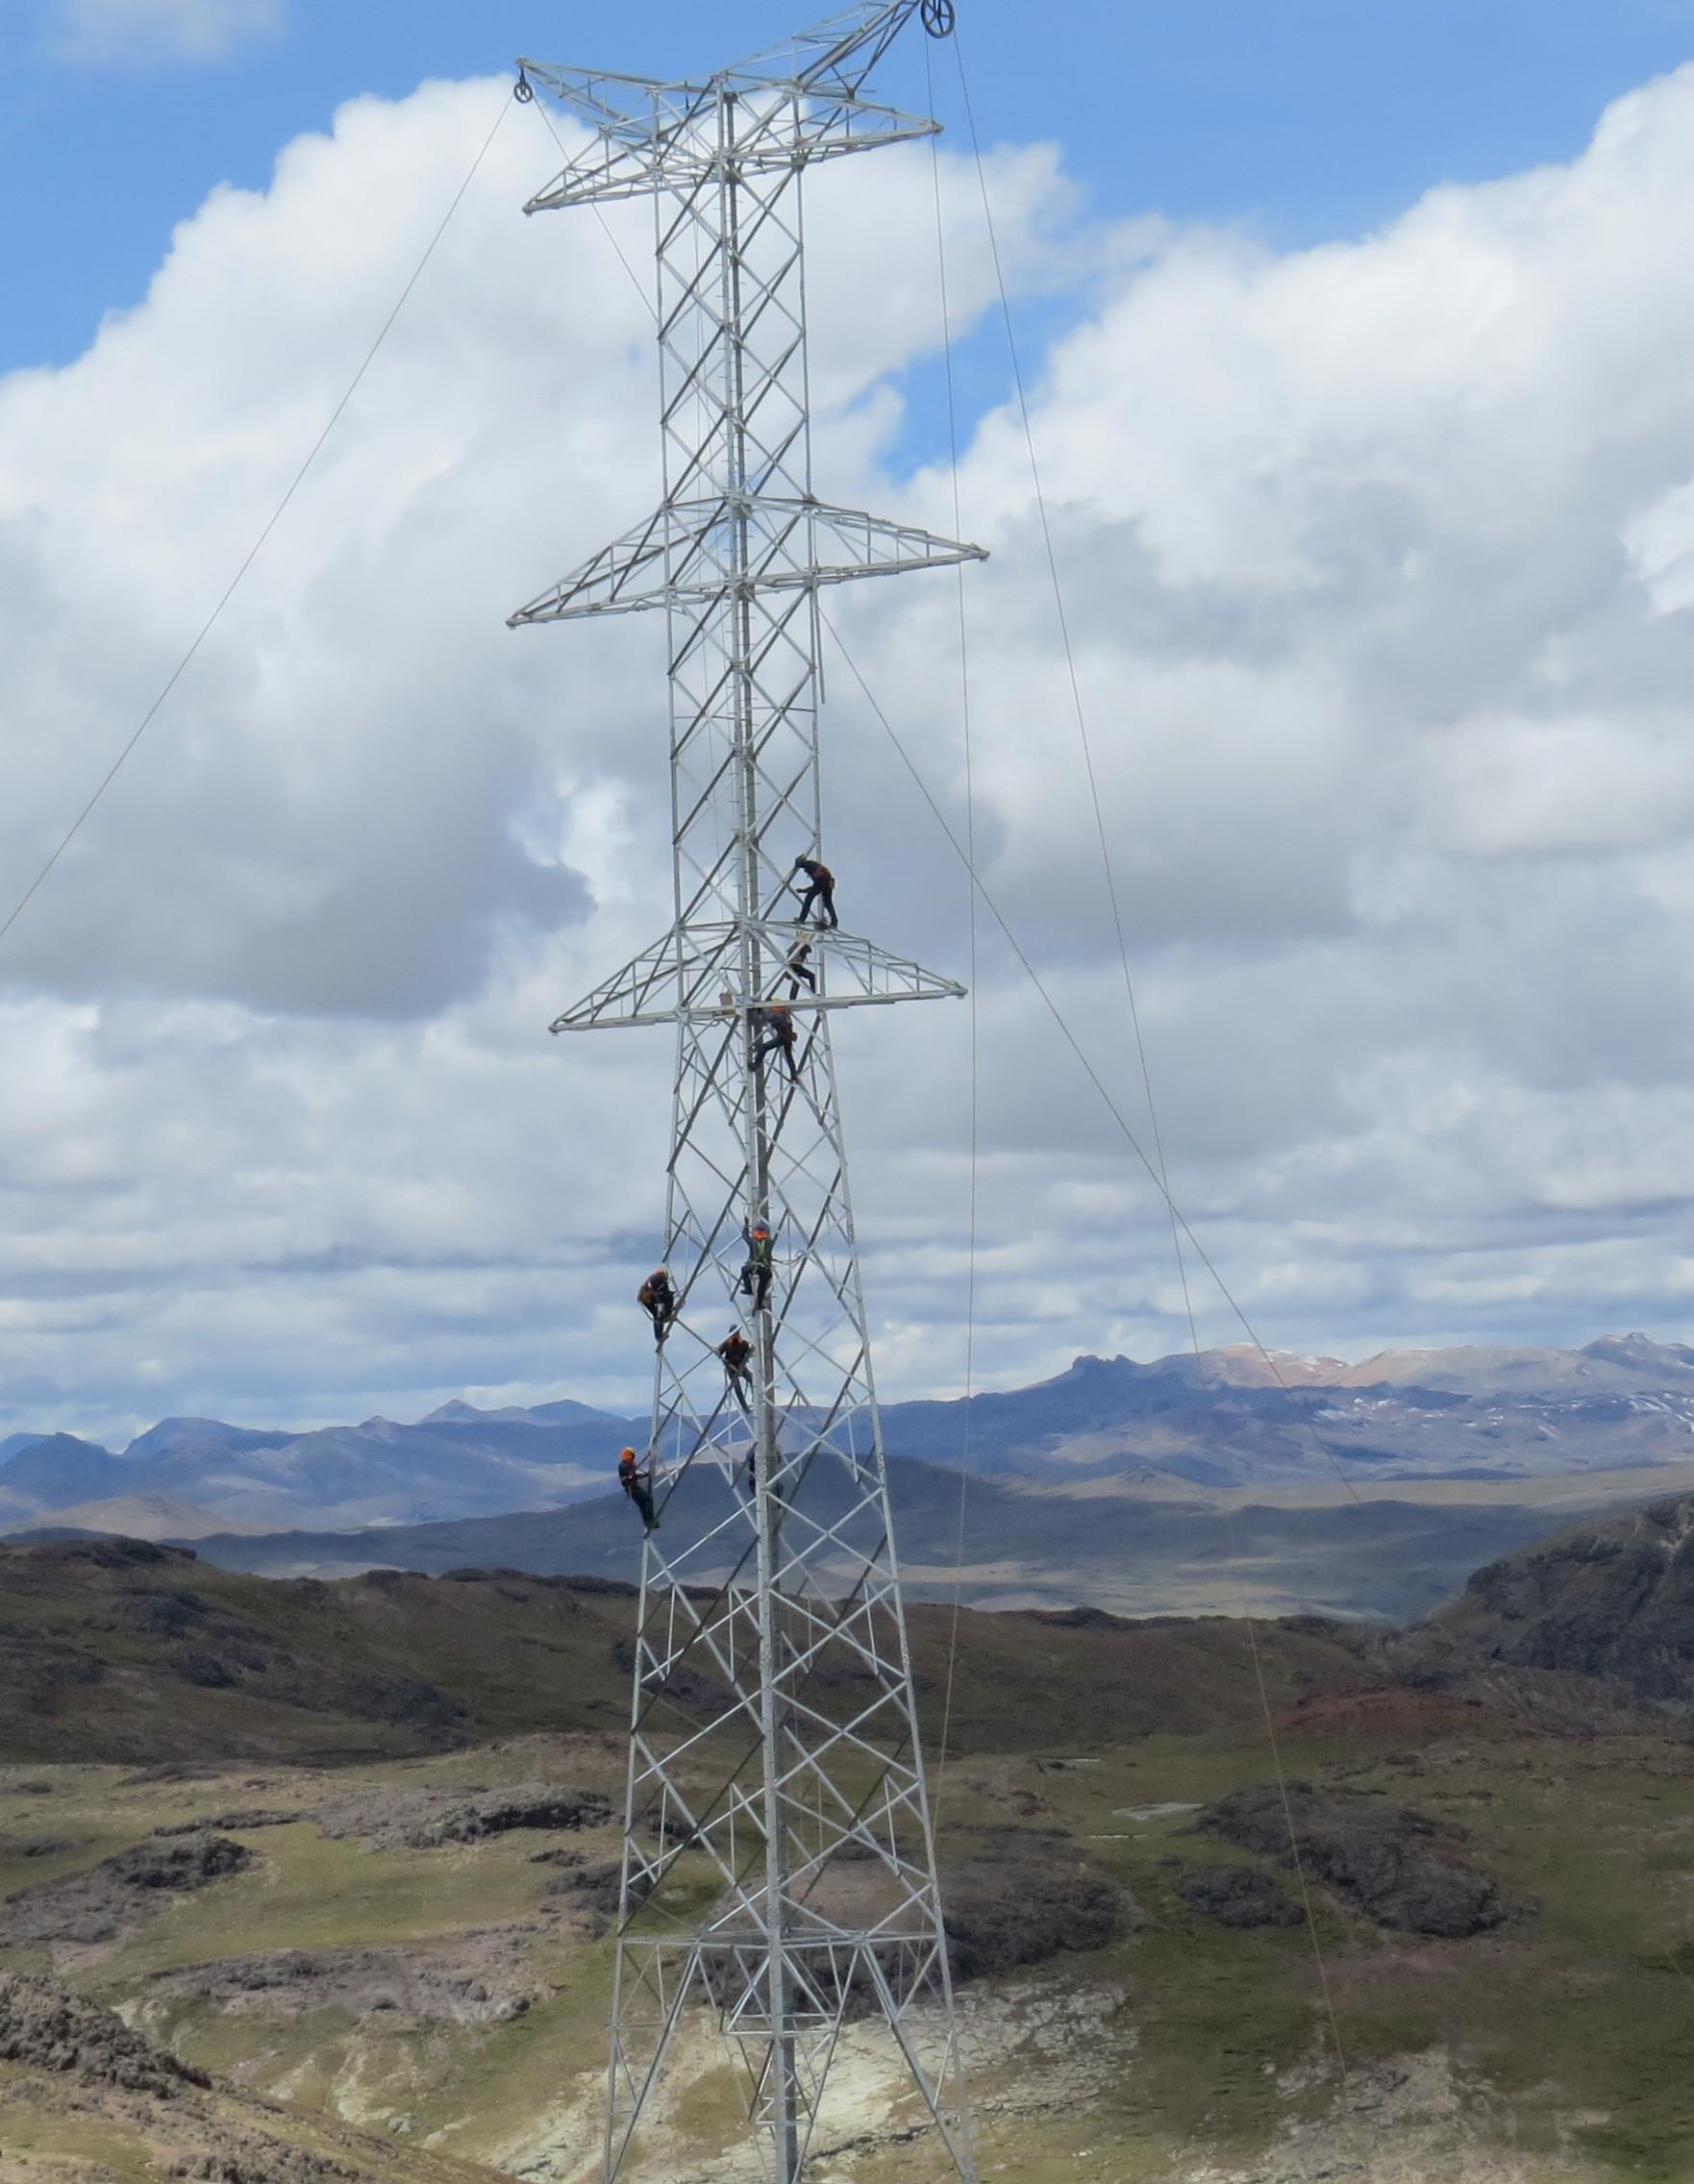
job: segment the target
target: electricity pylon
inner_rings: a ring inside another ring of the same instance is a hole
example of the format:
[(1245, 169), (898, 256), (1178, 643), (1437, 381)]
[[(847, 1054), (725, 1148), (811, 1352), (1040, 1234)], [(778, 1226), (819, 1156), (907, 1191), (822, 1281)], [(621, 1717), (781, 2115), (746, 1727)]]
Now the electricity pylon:
[[(820, 501), (811, 489), (802, 184), (817, 161), (934, 134), (937, 125), (870, 102), (864, 84), (921, 0), (865, 0), (783, 48), (696, 81), (672, 83), (522, 62), (520, 84), (549, 92), (594, 134), (527, 211), (648, 196), (654, 200), (664, 498), (654, 515), (510, 618), (514, 627), (662, 607), (668, 633), (675, 912), (673, 928), (551, 1028), (674, 1025), (677, 1059), (664, 1253), (681, 1304), (658, 1350), (650, 1464), (660, 1526), (644, 1544), (637, 1620), (604, 2160), (606, 2184), (641, 2172), (639, 2128), (689, 2005), (708, 2004), (744, 2067), (749, 2119), (776, 2184), (798, 2184), (814, 2154), (827, 2079), (845, 2028), (879, 2029), (958, 2175), (970, 2177), (949, 1973), (831, 1047), (835, 1011), (962, 991), (865, 936), (794, 922), (793, 865), (824, 846), (818, 772), (819, 587), (981, 558), (981, 550)], [(735, 1373), (718, 1353), (727, 1326), (749, 1346)], [(922, 0), (925, 27), (945, 33), (951, 0)]]

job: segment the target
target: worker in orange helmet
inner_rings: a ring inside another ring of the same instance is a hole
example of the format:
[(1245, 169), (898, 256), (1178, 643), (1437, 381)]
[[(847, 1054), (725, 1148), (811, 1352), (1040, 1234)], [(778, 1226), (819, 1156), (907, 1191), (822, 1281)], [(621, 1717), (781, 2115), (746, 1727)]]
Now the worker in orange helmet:
[(651, 1488), (651, 1463), (643, 1470), (634, 1448), (626, 1448), (622, 1451), (617, 1467), (618, 1480), (627, 1497), (636, 1507), (643, 1521), (645, 1532), (650, 1533), (658, 1527), (660, 1520), (655, 1512)]
[(760, 1311), (767, 1309), (774, 1270), (774, 1243), (769, 1227), (763, 1223), (750, 1223), (744, 1219), (742, 1232), (749, 1253), (741, 1271), (739, 1286), (741, 1293), (752, 1299), (752, 1310)]

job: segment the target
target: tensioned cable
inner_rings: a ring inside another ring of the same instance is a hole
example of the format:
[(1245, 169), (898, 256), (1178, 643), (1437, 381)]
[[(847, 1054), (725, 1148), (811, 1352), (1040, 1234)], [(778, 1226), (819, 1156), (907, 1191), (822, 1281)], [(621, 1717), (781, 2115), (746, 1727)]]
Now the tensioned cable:
[[(960, 40), (956, 26), (952, 40), (995, 276), (1023, 435), (1028, 456), (1038, 518), (1116, 940), (1127, 1005), (1145, 1096), (1156, 1160), (1168, 1204), (1168, 1175), (1147, 1052), (1132, 973), (1116, 879), (1050, 518), (1036, 449), (1022, 365)], [(1197, 1352), (1198, 1336), (1181, 1238), (1173, 1217), (1172, 1241), (1186, 1319)]]
[[(967, 866), (972, 884), (1114, 1122), (1165, 1202), (1252, 1344), (1286, 1394), (1293, 1393), (1213, 1262), (1172, 1200), (1155, 1167), (983, 880), (863, 676), (826, 610), (819, 613), (856, 682), (955, 852)], [(1299, 1884), (1307, 1909), (1308, 1928), (1339, 2070), (1345, 2082), (1347, 2062), (1296, 1829), (1258, 1646), (1256, 1619), (1249, 1612), (1241, 1618), (1247, 1624), (1251, 1660)], [(1360, 1499), (1326, 1445), (1301, 1413), (1312, 1439), (1357, 1504)], [(1234, 1548), (1233, 1514), (1223, 1504)]]
[(365, 376), (421, 276), (501, 129), (511, 103), (509, 95), (503, 97), (501, 111), (430, 238), (421, 257), (350, 382), (273, 510), (187, 648), (55, 848), (0, 924), (0, 941), (6, 937), (84, 826), (198, 653), (289, 506)]
[[(1059, 570), (996, 226), (961, 45), (955, 33), (955, 53), (1023, 434), (1120, 961), (1122, 977), (1147, 1107), (1158, 1182), (1168, 1211), (1174, 1255), (1194, 1357), (1202, 1353), (1182, 1242), (1182, 1228), (1172, 1194), (1146, 1045), (1134, 991), (1117, 885)], [(1334, 2004), (1269, 1698), (1257, 1622), (1244, 1594), (1236, 1605), (1246, 1629), (1252, 1669), (1324, 2006), (1343, 2084), (1347, 2077), (1347, 2057)], [(1233, 1559), (1239, 1565), (1240, 1553), (1233, 1508), (1223, 1504)], [(1351, 1483), (1336, 1465), (1337, 1476), (1357, 1501)]]
[[(589, 209), (648, 313), (657, 323), (659, 314), (653, 297), (636, 273), (598, 204), (590, 200)], [(571, 157), (554, 125), (550, 114), (538, 98), (531, 102), (546, 128), (567, 168), (571, 162)]]
[[(1215, 1263), (1159, 1179), (1158, 1169), (1068, 1022), (980, 874), (968, 860), (963, 845), (874, 695), (828, 612), (820, 607), (820, 618), (872, 710), (955, 853), (967, 867), (978, 894), (1118, 1129), (1174, 1216), (1195, 1258), (1204, 1266), (1251, 1346), (1284, 1394), (1295, 1393)], [(1304, 1414), (1296, 1412), (1297, 1418), (1354, 1502), (1364, 1505), (1339, 1463)]]
[[(978, 988), (979, 919), (975, 872), (975, 813), (967, 599), (963, 562), (956, 571), (964, 794), (964, 813), (968, 912), (968, 1190), (963, 1427), (956, 1529), (953, 1598), (933, 1818), (937, 1827), (945, 1785), (962, 1601), (962, 1572), (971, 1456), (971, 1402), (974, 1392), (975, 1318), (979, 1209), (979, 1010)], [(949, 441), (954, 536), (958, 539), (962, 530), (957, 407), (938, 141), (932, 136), (931, 152)], [(925, 39), (925, 72), (928, 111), (934, 111), (931, 40)]]

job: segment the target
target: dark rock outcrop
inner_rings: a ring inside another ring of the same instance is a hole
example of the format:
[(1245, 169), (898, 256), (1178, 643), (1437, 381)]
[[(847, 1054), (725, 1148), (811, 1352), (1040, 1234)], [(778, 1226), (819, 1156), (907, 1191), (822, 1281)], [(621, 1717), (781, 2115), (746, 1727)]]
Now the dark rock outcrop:
[(1466, 1646), (1503, 1663), (1614, 1679), (1648, 1700), (1694, 1703), (1694, 1495), (1654, 1502), (1623, 1516), (1584, 1525), (1475, 1571), (1459, 1600), (1438, 1619), (1441, 1626)]
[(968, 1850), (952, 1849), (942, 1856), (941, 1878), (950, 1964), (959, 1980), (1002, 1974), (1023, 1966), (1041, 1963), (1061, 1952), (1099, 1949), (1121, 1938), (1140, 1919), (1136, 1907), (1124, 1889), (1090, 1867), (1061, 1831), (989, 1825), (968, 1831), (976, 1840)]
[(361, 2017), (375, 2013), (470, 2025), (501, 2024), (527, 2013), (541, 1988), (527, 1958), (534, 1932), (526, 1924), (466, 1929), (436, 1940), (405, 1945), (274, 1950), (155, 1973), (149, 1987), (149, 1998), (188, 1998), (212, 2003), (228, 2014), (296, 2018), (334, 2008)]
[(1237, 1929), (1295, 1926), (1305, 1922), (1305, 1908), (1285, 1892), (1271, 1874), (1257, 1867), (1208, 1866), (1187, 1869), (1177, 1881), (1178, 1892), (1190, 1908), (1227, 1927)]
[(470, 1792), (386, 1791), (338, 1799), (320, 1808), (315, 1817), (320, 1833), (332, 1839), (360, 1838), (371, 1849), (430, 1849), (476, 1842), (517, 1829), (570, 1831), (605, 1825), (611, 1817), (608, 1800), (597, 1791), (533, 1783), (507, 1789)]
[(1304, 1872), (1386, 1928), (1452, 1939), (1466, 1938), (1500, 1925), (1507, 1912), (1496, 1884), (1457, 1855), (1465, 1831), (1405, 1807), (1360, 1795), (1320, 1792), (1308, 1783), (1290, 1782), (1285, 1793), (1276, 1785), (1256, 1785), (1232, 1794), (1204, 1809), (1194, 1826), (1293, 1870), (1296, 1863), (1289, 1824)]
[(203, 1829), (249, 1830), (295, 1824), (310, 1816), (304, 1812), (262, 1808), (241, 1808), (201, 1819), (163, 1824), (154, 1828), (155, 1838), (175, 1838), (196, 1833)]
[(0, 1946), (45, 1942), (90, 1946), (112, 1941), (138, 1923), (161, 1896), (192, 1892), (255, 1865), (254, 1853), (228, 1837), (201, 1832), (165, 1844), (146, 1841), (87, 1870), (13, 1893), (0, 1908)]
[(0, 1975), (0, 2060), (58, 2073), (72, 2073), (85, 2083), (144, 2093), (169, 2100), (185, 2084), (205, 2088), (212, 2082), (205, 2073), (182, 2062), (126, 2026), (114, 2013), (38, 1978)]

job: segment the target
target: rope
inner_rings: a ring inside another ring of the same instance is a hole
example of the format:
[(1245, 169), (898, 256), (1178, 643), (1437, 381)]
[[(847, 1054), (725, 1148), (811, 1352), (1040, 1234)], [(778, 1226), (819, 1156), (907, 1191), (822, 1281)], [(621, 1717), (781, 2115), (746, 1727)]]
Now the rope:
[[(1123, 985), (1146, 1101), (1151, 1133), (1161, 1184), (1168, 1185), (1167, 1170), (1149, 1061), (1132, 974), (1118, 888), (1046, 497), (1035, 444), (1025, 380), (960, 40), (955, 31), (953, 42), (971, 147), (991, 254), (1024, 442), (1026, 447), (1077, 731), (1081, 747), (1120, 963)], [(1172, 1240), (1187, 1323), (1197, 1351), (1198, 1337), (1182, 1242), (1173, 1217)]]
[[(597, 203), (589, 199), (589, 209), (649, 315), (657, 325), (659, 313), (651, 293), (639, 278)], [(538, 98), (530, 102), (545, 126), (567, 168), (571, 162), (571, 158), (545, 107)]]
[[(954, 1583), (933, 1820), (937, 1828), (945, 1785), (962, 1601), (962, 1570), (971, 1456), (971, 1401), (974, 1394), (975, 1317), (977, 1272), (980, 1128), (978, 957), (979, 925), (975, 868), (975, 811), (968, 619), (964, 566), (960, 563), (956, 572), (963, 755), (968, 919), (968, 1193), (963, 1425), (954, 1557)], [(932, 136), (931, 149), (955, 538), (961, 534), (958, 422), (938, 143)], [(927, 112), (934, 106), (930, 40), (924, 41)]]
[(57, 844), (0, 925), (0, 941), (4, 940), (95, 809), (206, 641), (286, 510), (361, 385), (434, 254), (507, 117), (511, 100), (503, 94), (501, 111), (435, 230), (419, 261), (348, 385), (270, 515), (200, 628), (136, 727)]
[[(967, 846), (959, 839), (853, 658), (828, 611), (820, 607), (820, 617), (859, 689), (956, 855), (965, 865), (970, 881), (1115, 1124), (1169, 1208), (1170, 1213), (1257, 1350), (1288, 1394), (1292, 1393), (1213, 1261), (1196, 1237), (1161, 1178), (977, 870)], [(1263, 1672), (1256, 1619), (1249, 1613), (1243, 1614), (1263, 1722), (1302, 1896), (1324, 2004), (1343, 2083), (1347, 2074), (1347, 2062), (1299, 1845)], [(1357, 1502), (1358, 1498), (1333, 1454), (1312, 1428), (1312, 1437)], [(944, 1741), (937, 1769), (937, 1803), (945, 1762)], [(956, 1564), (955, 1630), (960, 1585)], [(1225, 1503), (1226, 1519), (1233, 1541), (1233, 1514)]]
[[(1160, 1179), (1158, 1171), (999, 906), (967, 855), (966, 850), (870, 688), (828, 610), (820, 606), (820, 621), (831, 635), (844, 662), (955, 854), (965, 866), (976, 892), (1112, 1121), (1173, 1216), (1194, 1257), (1207, 1271), (1249, 1344), (1284, 1393), (1292, 1397), (1293, 1391), (1216, 1265)], [(1363, 1503), (1333, 1454), (1303, 1414), (1299, 1414), (1311, 1440), (1358, 1505)]]
[[(1183, 1228), (1172, 1194), (1147, 1051), (1134, 992), (1119, 895), (1054, 539), (991, 201), (960, 41), (954, 39), (961, 93), (995, 275), (1022, 429), (1120, 961), (1121, 973), (1148, 1112), (1157, 1182), (1167, 1208), (1173, 1249), (1193, 1354), (1199, 1359), (1201, 1348), (1182, 1241)], [(1256, 1689), (1309, 1937), (1319, 1987), (1343, 2087), (1348, 2075), (1346, 2051), (1334, 2004), (1266, 1684), (1257, 1621), (1243, 1592), (1236, 1608), (1246, 1629)], [(1240, 1562), (1234, 1512), (1226, 1502), (1224, 1511), (1233, 1561)], [(1320, 1438), (1319, 1445), (1357, 1502), (1357, 1493)]]

